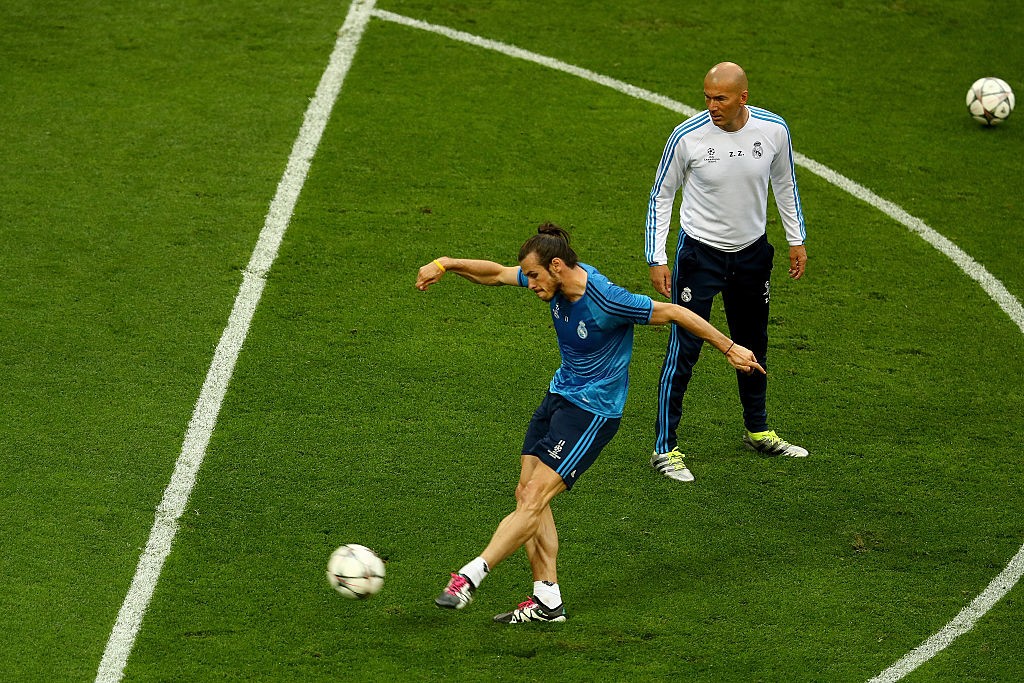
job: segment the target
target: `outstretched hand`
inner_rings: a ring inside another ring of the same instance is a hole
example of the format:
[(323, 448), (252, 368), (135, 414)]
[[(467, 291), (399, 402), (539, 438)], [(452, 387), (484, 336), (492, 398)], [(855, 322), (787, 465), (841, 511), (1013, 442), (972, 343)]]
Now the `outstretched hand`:
[(742, 372), (749, 374), (757, 370), (763, 374), (767, 374), (765, 370), (758, 362), (753, 352), (746, 348), (734, 343), (725, 355), (728, 361), (733, 367)]
[(422, 291), (426, 291), (429, 286), (439, 281), (445, 272), (434, 260), (419, 269), (415, 287)]

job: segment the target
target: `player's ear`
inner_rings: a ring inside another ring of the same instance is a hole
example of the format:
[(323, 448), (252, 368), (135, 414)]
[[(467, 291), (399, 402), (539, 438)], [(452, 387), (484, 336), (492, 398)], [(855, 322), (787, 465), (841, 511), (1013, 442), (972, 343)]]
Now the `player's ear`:
[(549, 272), (560, 273), (564, 267), (564, 261), (558, 257), (554, 257), (551, 261), (548, 267)]

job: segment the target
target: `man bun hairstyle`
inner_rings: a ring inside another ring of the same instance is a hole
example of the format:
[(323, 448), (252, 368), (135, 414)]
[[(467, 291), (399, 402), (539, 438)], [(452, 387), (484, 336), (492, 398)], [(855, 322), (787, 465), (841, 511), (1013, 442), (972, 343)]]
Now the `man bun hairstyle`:
[(570, 237), (567, 231), (549, 221), (538, 226), (537, 234), (528, 239), (522, 246), (519, 252), (518, 260), (522, 262), (529, 254), (535, 253), (541, 266), (548, 269), (553, 259), (559, 258), (570, 268), (574, 268), (578, 262), (577, 255), (570, 245)]

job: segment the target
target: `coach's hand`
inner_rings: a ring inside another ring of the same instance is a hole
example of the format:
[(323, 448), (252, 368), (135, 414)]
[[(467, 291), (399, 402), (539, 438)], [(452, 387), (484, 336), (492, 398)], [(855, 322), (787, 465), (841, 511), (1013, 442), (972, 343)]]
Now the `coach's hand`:
[(802, 245), (790, 246), (789, 254), (790, 266), (788, 273), (792, 279), (800, 279), (803, 275), (806, 267), (807, 257), (806, 248)]
[(671, 298), (671, 271), (667, 265), (655, 265), (650, 267), (650, 278), (655, 290), (667, 298)]

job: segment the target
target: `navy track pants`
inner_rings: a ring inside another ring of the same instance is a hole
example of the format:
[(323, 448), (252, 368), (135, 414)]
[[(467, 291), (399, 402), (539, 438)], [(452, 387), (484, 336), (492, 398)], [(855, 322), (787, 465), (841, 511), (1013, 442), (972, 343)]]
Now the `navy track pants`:
[[(721, 293), (731, 339), (752, 351), (761, 365), (767, 370), (768, 325), (770, 297), (770, 278), (774, 250), (765, 236), (739, 252), (724, 252), (681, 234), (673, 276), (672, 301), (709, 320), (714, 297)], [(682, 413), (682, 401), (704, 340), (673, 324), (660, 378), (655, 450), (661, 454), (677, 446), (677, 429)], [(747, 374), (737, 371), (738, 386), (745, 428), (755, 433), (767, 429), (766, 390), (767, 377), (758, 372)]]

